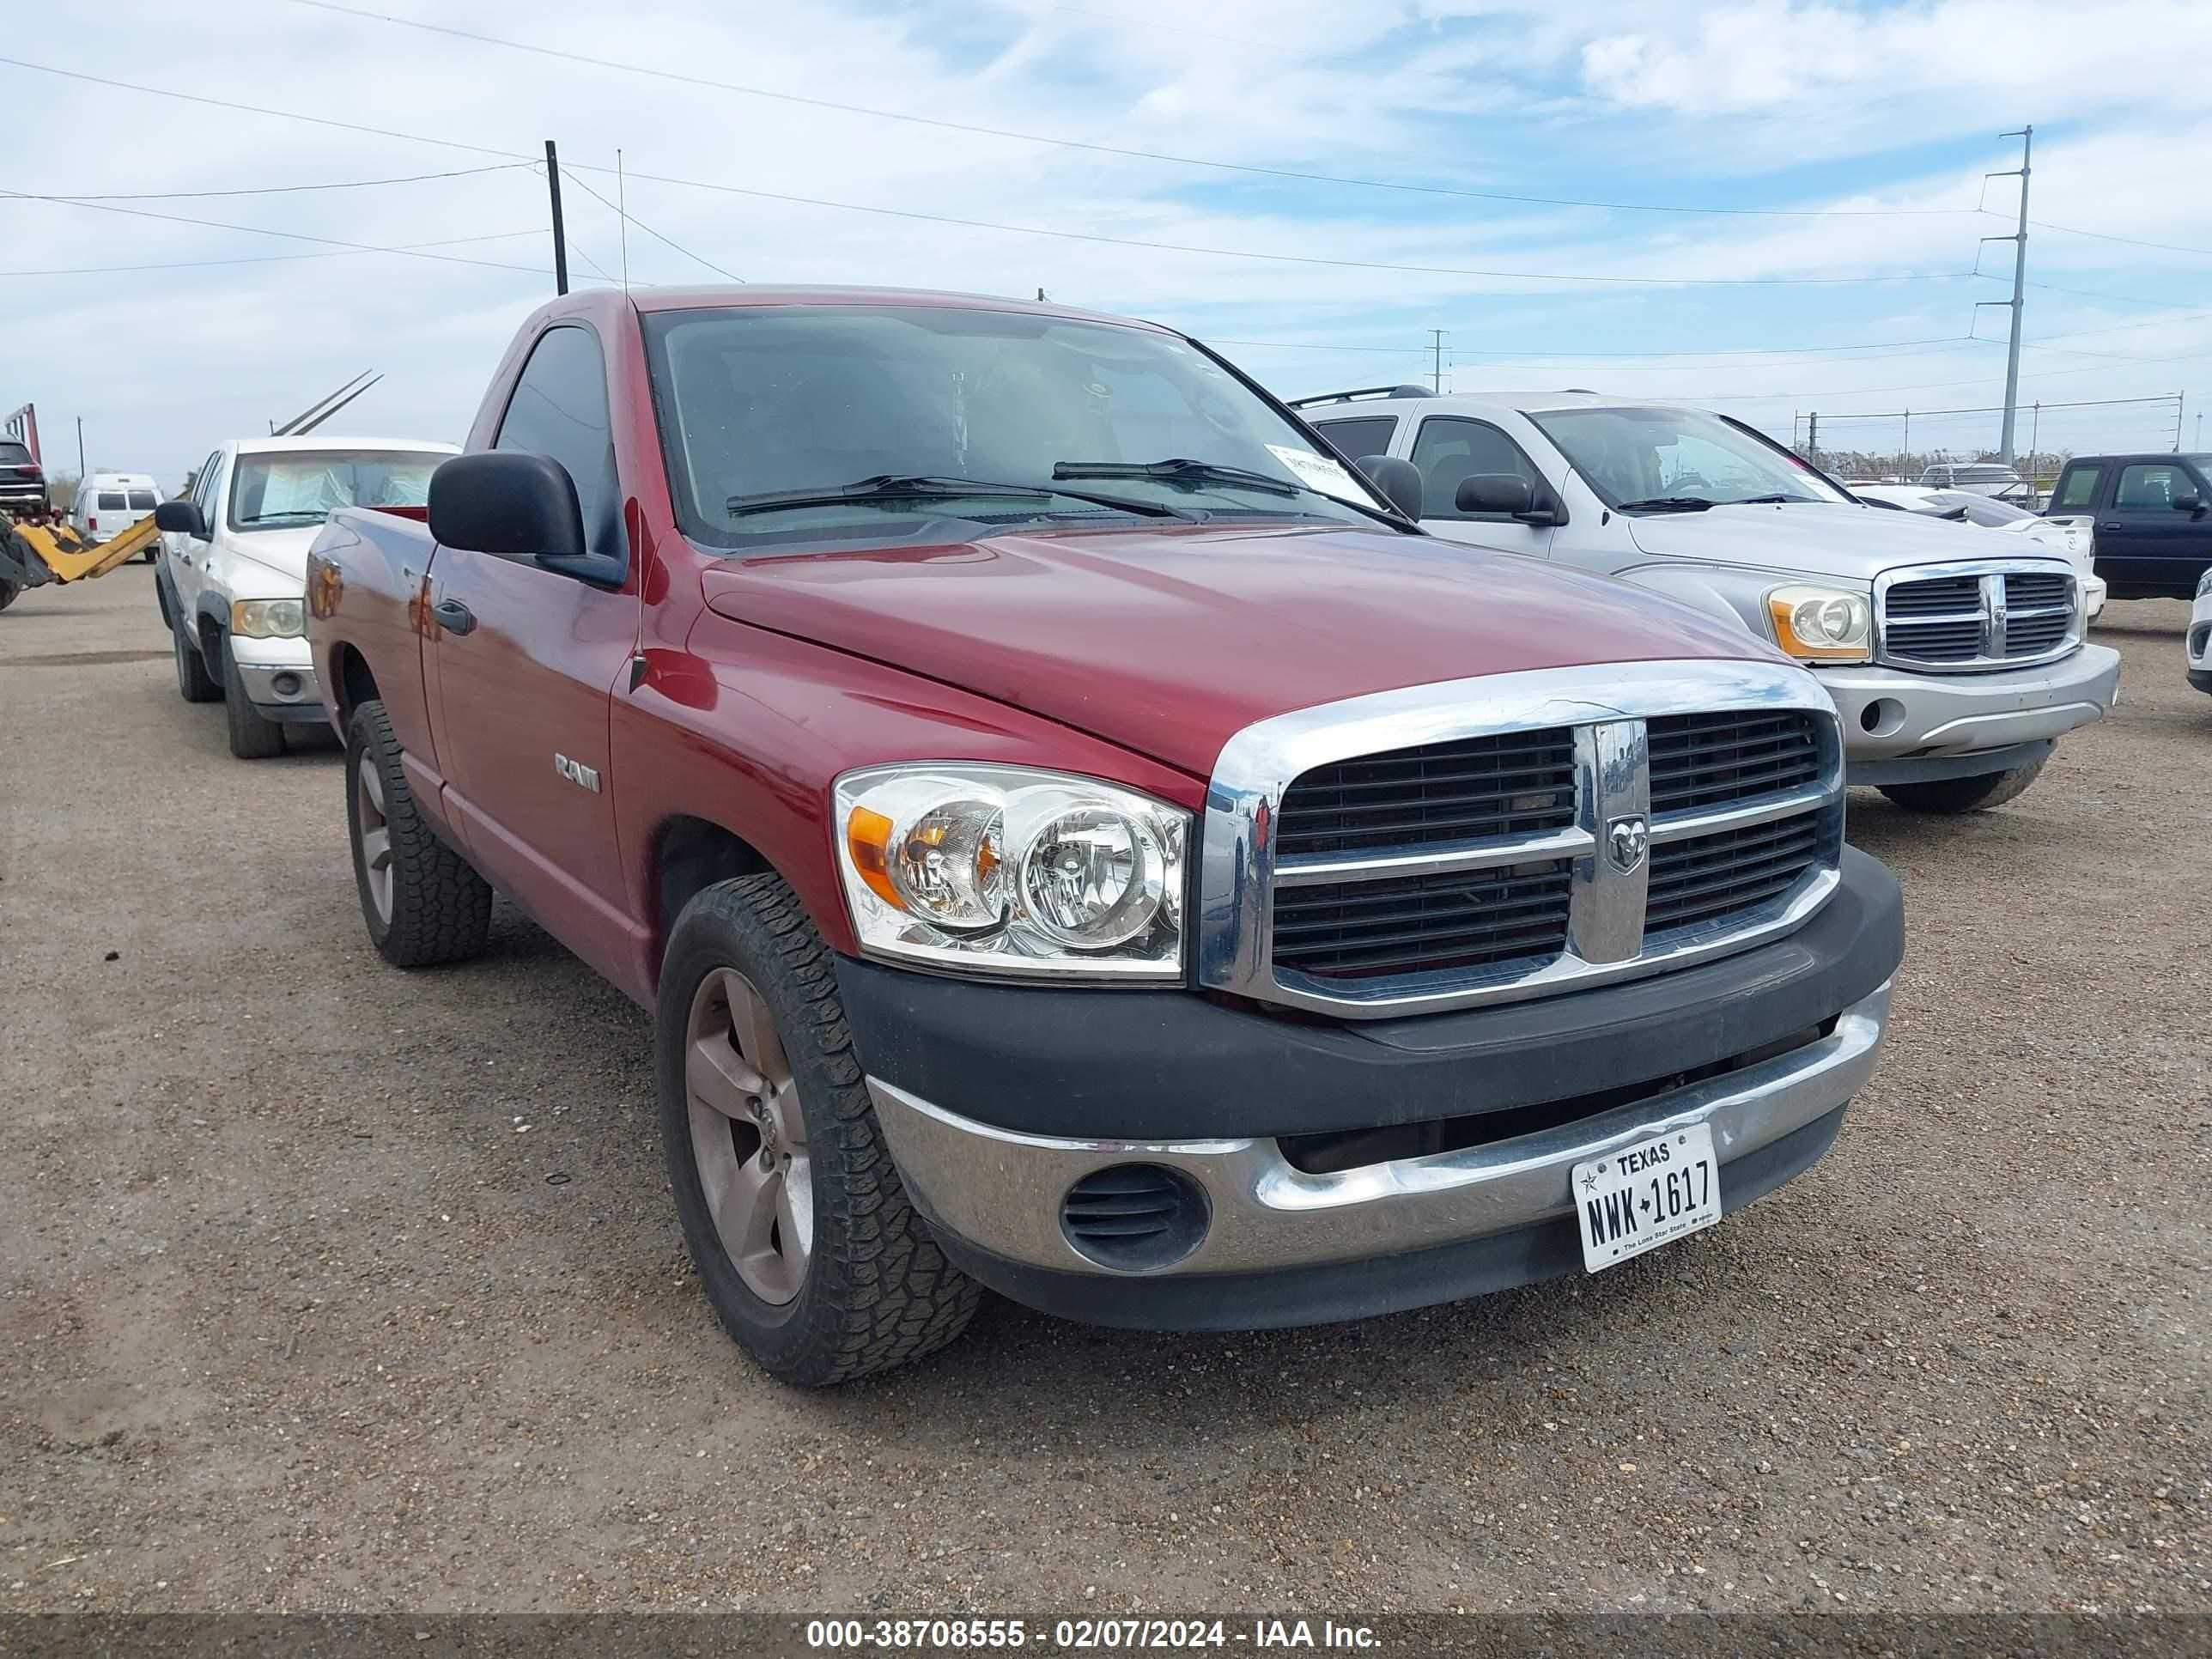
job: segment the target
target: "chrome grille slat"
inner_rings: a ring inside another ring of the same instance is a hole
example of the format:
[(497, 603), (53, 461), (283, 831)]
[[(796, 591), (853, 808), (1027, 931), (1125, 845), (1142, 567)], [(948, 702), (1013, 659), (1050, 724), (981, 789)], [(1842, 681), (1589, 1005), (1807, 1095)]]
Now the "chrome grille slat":
[(1276, 823), (1276, 849), (1281, 856), (1348, 853), (1542, 832), (1571, 825), (1573, 815), (1572, 738), (1565, 727), (1425, 745), (1340, 762), (1304, 775), (1297, 790), (1285, 794)]

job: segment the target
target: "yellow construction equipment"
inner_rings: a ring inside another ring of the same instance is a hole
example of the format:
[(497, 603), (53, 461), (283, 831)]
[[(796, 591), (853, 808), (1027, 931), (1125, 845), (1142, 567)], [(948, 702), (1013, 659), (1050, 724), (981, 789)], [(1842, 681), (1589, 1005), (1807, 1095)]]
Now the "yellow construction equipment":
[(64, 583), (101, 575), (153, 547), (160, 532), (151, 514), (106, 542), (88, 542), (65, 521), (44, 513), (13, 520), (0, 515), (0, 611), (7, 608), (24, 588), (55, 582)]

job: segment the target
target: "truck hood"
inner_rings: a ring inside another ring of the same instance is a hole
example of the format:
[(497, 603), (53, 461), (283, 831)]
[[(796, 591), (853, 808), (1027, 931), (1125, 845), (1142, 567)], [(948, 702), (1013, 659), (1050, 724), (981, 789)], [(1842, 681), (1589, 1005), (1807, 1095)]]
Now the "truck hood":
[(243, 561), (266, 569), (275, 579), (289, 584), (283, 597), (305, 592), (306, 558), (322, 526), (308, 526), (227, 534), (228, 552)]
[(714, 565), (703, 576), (708, 606), (720, 616), (876, 659), (1085, 731), (1200, 777), (1208, 776), (1227, 737), (1263, 717), (1367, 693), (1480, 675), (1630, 660), (1782, 659), (1741, 627), (1613, 581), (1560, 571), (1529, 560), (1394, 532), (1275, 526), (1127, 532), (1046, 531), (988, 536), (970, 542), (767, 556)]
[(1996, 540), (1982, 527), (1879, 507), (1819, 503), (1721, 506), (1702, 512), (1635, 516), (1629, 520), (1631, 537), (1642, 553), (1671, 560), (1838, 578), (1863, 583), (1896, 566), (1951, 560), (2035, 556), (2032, 545)]

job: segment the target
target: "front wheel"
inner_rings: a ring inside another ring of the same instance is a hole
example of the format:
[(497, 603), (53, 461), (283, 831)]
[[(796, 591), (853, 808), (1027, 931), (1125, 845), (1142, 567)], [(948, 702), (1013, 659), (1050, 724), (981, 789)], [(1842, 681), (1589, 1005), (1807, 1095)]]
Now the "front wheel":
[(283, 726), (263, 716), (251, 702), (226, 638), (218, 646), (229, 748), (233, 756), (241, 759), (270, 758), (285, 751)]
[(0, 611), (4, 611), (14, 602), (21, 590), (17, 584), (0, 580)]
[(830, 954), (787, 884), (771, 873), (710, 885), (687, 905), (672, 933), (659, 990), (656, 1048), (662, 1139), (680, 1223), (709, 1302), (731, 1336), (774, 1376), (805, 1387), (836, 1384), (915, 1359), (950, 1342), (965, 1328), (980, 1300), (981, 1288), (947, 1260), (909, 1200), (882, 1137), (841, 1008)]
[(2026, 765), (1998, 772), (1922, 782), (1881, 786), (1881, 793), (1904, 809), (1923, 813), (1953, 815), (1995, 807), (2015, 799), (2036, 780), (2047, 761), (2047, 757)]
[(173, 623), (171, 628), (176, 677), (180, 696), (189, 703), (203, 703), (214, 701), (222, 693), (207, 670), (203, 653), (187, 624), (180, 620)]

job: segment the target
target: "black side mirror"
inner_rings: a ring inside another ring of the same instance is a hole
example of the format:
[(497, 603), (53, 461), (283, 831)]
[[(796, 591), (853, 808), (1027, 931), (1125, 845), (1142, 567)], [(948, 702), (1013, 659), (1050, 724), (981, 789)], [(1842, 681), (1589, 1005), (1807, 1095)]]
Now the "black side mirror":
[(1424, 482), (1419, 469), (1407, 460), (1377, 455), (1360, 458), (1354, 465), (1402, 515), (1416, 523), (1422, 518), (1424, 505)]
[(2201, 496), (2193, 491), (2175, 495), (2171, 501), (2171, 505), (2174, 509), (2190, 513), (2193, 515), (2202, 511), (2203, 504)]
[(1465, 479), (1458, 488), (1455, 503), (1460, 513), (1512, 519), (1535, 526), (1554, 526), (1563, 521), (1556, 500), (1547, 489), (1540, 495), (1537, 486), (1518, 474), (1477, 474)]
[(198, 506), (187, 499), (164, 500), (157, 504), (155, 515), (157, 529), (163, 532), (184, 534), (200, 540), (210, 539), (209, 529)]
[(574, 481), (563, 465), (548, 458), (516, 451), (491, 451), (458, 456), (441, 463), (432, 475), (428, 498), (428, 523), (434, 541), (447, 547), (544, 562), (584, 560), (587, 554), (579, 498)]
[(1534, 504), (1534, 489), (1528, 480), (1516, 474), (1476, 474), (1463, 480), (1458, 488), (1454, 503), (1459, 512), (1516, 517), (1531, 511)]

